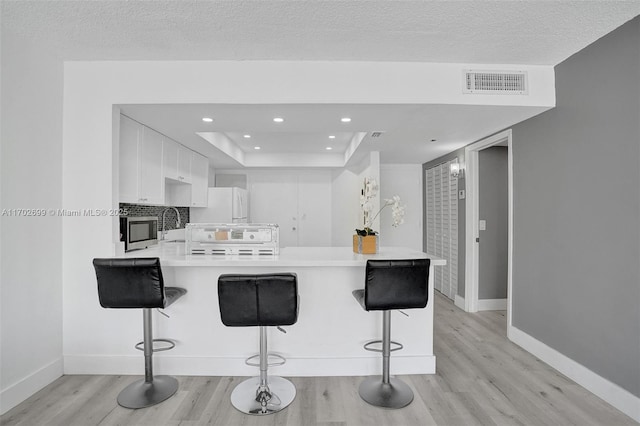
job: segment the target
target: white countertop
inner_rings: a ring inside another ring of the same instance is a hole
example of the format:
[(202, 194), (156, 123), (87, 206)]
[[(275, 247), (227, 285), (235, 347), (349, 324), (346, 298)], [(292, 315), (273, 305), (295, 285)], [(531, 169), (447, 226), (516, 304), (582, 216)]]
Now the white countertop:
[(445, 260), (425, 253), (407, 248), (397, 247), (381, 247), (378, 254), (365, 255), (354, 253), (351, 247), (281, 247), (279, 255), (252, 256), (240, 255), (229, 255), (225, 256), (213, 255), (186, 255), (184, 242), (161, 242), (156, 246), (146, 249), (132, 251), (124, 254), (124, 257), (159, 257), (163, 266), (272, 266), (276, 267), (299, 266), (365, 266), (367, 259), (407, 259), (430, 258), (433, 266), (441, 266), (446, 264)]

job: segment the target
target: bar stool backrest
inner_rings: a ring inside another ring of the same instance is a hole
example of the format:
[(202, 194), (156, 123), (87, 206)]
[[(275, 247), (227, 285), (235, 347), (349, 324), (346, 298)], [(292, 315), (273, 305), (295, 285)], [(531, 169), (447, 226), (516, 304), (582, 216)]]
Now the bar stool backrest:
[(109, 258), (105, 259), (94, 259), (93, 263), (96, 273), (100, 305), (105, 308), (161, 308), (165, 307), (164, 283), (159, 258)]
[(368, 260), (366, 267), (366, 278), (364, 294), (365, 310), (382, 310), (424, 308), (428, 301), (428, 283), (430, 259), (409, 259), (405, 260)]
[(241, 275), (231, 274), (224, 274), (219, 277), (218, 284), (218, 294), (221, 319), (224, 325), (233, 327), (262, 326), (278, 326), (291, 325), (297, 322), (299, 304), (298, 300), (297, 277), (294, 273), (277, 273), (275, 274), (245, 274)]

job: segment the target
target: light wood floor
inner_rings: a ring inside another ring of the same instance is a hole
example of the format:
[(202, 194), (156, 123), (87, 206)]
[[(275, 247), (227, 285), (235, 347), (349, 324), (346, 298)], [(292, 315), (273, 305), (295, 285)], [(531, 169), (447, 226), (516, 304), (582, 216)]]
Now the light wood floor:
[(360, 400), (357, 391), (361, 377), (347, 377), (291, 378), (297, 389), (297, 397), (288, 408), (277, 414), (260, 418), (241, 414), (230, 405), (229, 397), (234, 386), (245, 378), (233, 377), (178, 377), (179, 389), (176, 395), (163, 403), (146, 409), (130, 410), (117, 406), (116, 397), (121, 389), (139, 377), (125, 376), (63, 376), (1, 417), (0, 422), (3, 426), (18, 425), (79, 425), (170, 425), (175, 426), (210, 425), (322, 425), (326, 426), (375, 425), (589, 425), (632, 425), (637, 423), (507, 340), (505, 312), (500, 310), (467, 315), (439, 294), (436, 298), (435, 351), (437, 358), (437, 375), (400, 376), (414, 389), (415, 399), (408, 407), (398, 410), (387, 410), (373, 407)]

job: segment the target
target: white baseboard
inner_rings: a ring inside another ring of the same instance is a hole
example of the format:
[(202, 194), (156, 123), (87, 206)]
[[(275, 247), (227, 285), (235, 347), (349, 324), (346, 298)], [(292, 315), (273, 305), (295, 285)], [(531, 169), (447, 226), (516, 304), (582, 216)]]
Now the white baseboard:
[(454, 298), (454, 305), (463, 310), (463, 311), (467, 310), (465, 308), (465, 298), (456, 294)]
[(63, 359), (59, 358), (16, 383), (9, 386), (0, 392), (0, 415), (5, 413), (63, 375)]
[(507, 299), (506, 298), (502, 299), (478, 299), (478, 311), (497, 310), (507, 310)]
[[(275, 374), (292, 377), (325, 376), (353, 376), (380, 375), (381, 357), (370, 357), (336, 358), (288, 358), (285, 365), (272, 368)], [(256, 376), (256, 368), (245, 365), (244, 358), (218, 357), (183, 357), (154, 355), (154, 373), (161, 374), (199, 376)], [(64, 357), (64, 374), (75, 374), (138, 375), (143, 374), (141, 356), (97, 356), (77, 355)], [(391, 366), (391, 375), (415, 374), (435, 374), (435, 356), (407, 356), (393, 355)]]
[(640, 398), (597, 374), (533, 337), (511, 325), (508, 334), (512, 341), (591, 392), (636, 421), (640, 423)]

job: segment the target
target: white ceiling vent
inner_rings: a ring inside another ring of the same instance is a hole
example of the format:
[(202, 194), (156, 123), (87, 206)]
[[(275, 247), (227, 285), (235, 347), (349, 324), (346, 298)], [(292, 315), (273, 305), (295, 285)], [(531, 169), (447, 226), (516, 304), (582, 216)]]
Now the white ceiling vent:
[(370, 138), (378, 138), (385, 134), (384, 133), (383, 131), (373, 131), (370, 136), (372, 137)]
[(463, 93), (488, 94), (520, 94), (518, 95), (528, 94), (527, 73), (524, 71), (488, 71), (464, 70), (464, 84)]

